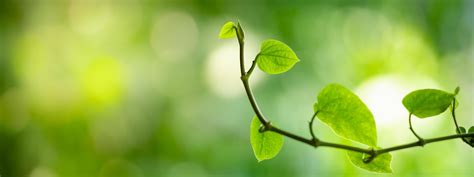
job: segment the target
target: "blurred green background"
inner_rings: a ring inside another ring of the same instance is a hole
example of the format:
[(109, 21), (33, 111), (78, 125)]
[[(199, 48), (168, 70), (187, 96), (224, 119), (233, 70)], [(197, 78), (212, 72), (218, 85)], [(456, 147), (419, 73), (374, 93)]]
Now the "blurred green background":
[[(326, 148), (315, 149), (287, 138), (283, 149), (275, 159), (258, 163), (253, 155), (249, 141), (249, 127), (253, 114), (239, 79), (238, 48), (236, 40), (218, 40), (219, 28), (228, 20), (240, 20), (246, 33), (246, 58), (250, 64), (264, 39), (271, 38), (283, 41), (292, 47), (301, 60), (290, 72), (280, 75), (267, 75), (259, 71), (253, 72), (252, 85), (263, 112), (276, 124), (287, 130), (309, 137), (307, 126), (317, 94), (325, 85), (334, 82), (342, 84), (354, 91), (363, 99), (375, 115), (380, 146), (387, 147), (417, 140), (409, 131), (406, 112), (401, 103), (403, 96), (412, 90), (430, 87), (451, 91), (460, 85), (458, 122), (465, 127), (473, 126), (474, 84), (474, 0), (359, 0), (310, 1), (270, 0), (263, 1), (245, 0), (234, 1), (190, 0), (104, 0), (100, 1), (76, 0), (1, 0), (0, 5), (0, 176), (5, 177), (194, 177), (220, 176), (239, 177), (249, 176), (296, 177), (321, 176), (473, 176), (474, 151), (458, 139), (395, 152), (392, 164), (394, 175), (382, 175), (366, 172), (350, 164), (344, 151)], [(454, 134), (454, 126), (448, 112), (435, 118), (414, 120), (414, 127), (424, 138)], [(325, 140), (346, 143), (318, 121), (315, 127), (317, 136)]]

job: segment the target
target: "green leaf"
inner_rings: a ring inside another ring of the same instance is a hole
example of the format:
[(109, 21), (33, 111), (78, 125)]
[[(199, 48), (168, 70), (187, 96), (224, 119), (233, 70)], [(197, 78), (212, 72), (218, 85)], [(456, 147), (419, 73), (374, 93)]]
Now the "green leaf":
[(458, 87), (455, 88), (454, 95), (457, 95), (459, 93), (460, 89), (459, 85)]
[(412, 92), (405, 96), (402, 102), (406, 109), (412, 114), (420, 118), (424, 118), (434, 116), (439, 114), (445, 111), (449, 107), (453, 100), (454, 95), (440, 90), (432, 89), (423, 89), (421, 90), (417, 90)]
[(279, 74), (287, 71), (293, 67), (299, 60), (298, 58), (291, 48), (282, 42), (273, 39), (269, 39), (262, 43), (260, 53), (256, 56), (257, 63), (260, 69), (265, 72), (269, 74)]
[(222, 27), (219, 34), (219, 37), (223, 39), (231, 38), (235, 36), (236, 34), (236, 27), (234, 23), (230, 21), (228, 22), (226, 22)]
[(364, 163), (363, 159), (367, 158), (368, 155), (364, 153), (357, 152), (351, 151), (347, 151), (347, 155), (351, 162), (351, 163), (360, 168), (366, 170), (373, 172), (382, 173), (392, 173), (391, 165), (392, 155), (388, 153), (386, 153), (376, 156), (372, 161), (368, 163)]
[[(472, 137), (464, 137), (464, 139), (463, 137), (464, 141), (472, 147), (474, 148), (474, 138)], [(474, 126), (471, 126), (468, 131), (468, 133), (474, 133)]]
[(260, 132), (259, 131), (261, 124), (259, 120), (255, 115), (254, 117), (251, 124), (250, 138), (252, 147), (256, 158), (259, 162), (265, 160), (274, 158), (279, 152), (281, 149), (283, 145), (283, 136), (279, 134), (273, 132), (267, 131), (262, 133)]
[(330, 84), (323, 89), (318, 96), (318, 101), (317, 106), (315, 103), (314, 109), (318, 111), (317, 117), (326, 124), (338, 135), (342, 137), (374, 147), (376, 146), (377, 138), (375, 121), (372, 114), (365, 104), (361, 101), (359, 97), (346, 88), (338, 84)]
[(464, 127), (460, 126), (459, 127), (457, 132), (458, 134), (462, 134), (466, 133), (466, 129)]

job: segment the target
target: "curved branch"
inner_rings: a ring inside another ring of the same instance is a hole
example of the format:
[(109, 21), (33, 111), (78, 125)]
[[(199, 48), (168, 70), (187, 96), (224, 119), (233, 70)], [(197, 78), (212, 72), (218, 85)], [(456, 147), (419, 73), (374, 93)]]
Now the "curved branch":
[(412, 126), (411, 120), (412, 116), (412, 113), (410, 113), (409, 116), (409, 128), (413, 134), (417, 137), (419, 141), (418, 142), (422, 147), (425, 143), (423, 139), (423, 138), (420, 137), (414, 130)]
[[(460, 129), (457, 122), (455, 113), (456, 105), (456, 98), (453, 98), (451, 113), (456, 129), (456, 133), (458, 134), (463, 133), (460, 130)], [(462, 137), (462, 141), (472, 146), (470, 142), (467, 139), (463, 138)]]
[(456, 133), (461, 133), (459, 129), (459, 128), (456, 118), (455, 111), (456, 107), (455, 109), (456, 105), (456, 100), (454, 97), (453, 99), (451, 113), (456, 129)]
[(309, 129), (312, 139), (312, 141), (319, 141), (317, 137), (315, 135), (313, 129), (313, 124), (314, 120), (318, 113), (318, 111), (316, 111), (313, 115), (309, 123)]
[(271, 131), (282, 135), (303, 143), (307, 144), (316, 148), (319, 147), (328, 147), (352, 151), (369, 154), (374, 158), (378, 155), (394, 151), (420, 146), (431, 143), (453, 139), (467, 137), (474, 137), (474, 133), (460, 134), (451, 135), (440, 137), (428, 139), (422, 139), (416, 134), (412, 128), (411, 123), (411, 113), (409, 119), (410, 128), (415, 135), (419, 138), (419, 141), (414, 142), (410, 143), (377, 150), (371, 149), (366, 149), (358, 147), (328, 142), (323, 141), (319, 140), (315, 141), (316, 137), (312, 129), (312, 124), (317, 113), (315, 113), (310, 122), (310, 133), (312, 137), (309, 139), (286, 131), (274, 126), (266, 119), (258, 106), (257, 102), (251, 89), (248, 80), (257, 62), (254, 60), (251, 67), (248, 72), (245, 72), (244, 59), (244, 53), (243, 30), (237, 30), (237, 36), (239, 44), (240, 50), (240, 63), (241, 79), (245, 89), (248, 98), (255, 113), (259, 120), (264, 126), (264, 131)]
[[(241, 79), (243, 83), (247, 96), (248, 97), (253, 109), (257, 116), (259, 120), (264, 126), (268, 126), (270, 123), (263, 115), (258, 106), (252, 91), (250, 88), (248, 81), (249, 75), (245, 72), (244, 57), (244, 42), (243, 37), (244, 35), (242, 30), (237, 30), (236, 28), (237, 34), (237, 39), (239, 44), (240, 54), (240, 63)], [(251, 68), (251, 72), (255, 66), (255, 61), (252, 67)]]

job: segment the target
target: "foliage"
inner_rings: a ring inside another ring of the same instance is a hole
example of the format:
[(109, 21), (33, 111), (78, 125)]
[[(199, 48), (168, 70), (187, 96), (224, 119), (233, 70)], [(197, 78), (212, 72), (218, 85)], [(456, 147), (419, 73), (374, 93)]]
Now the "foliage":
[(272, 132), (260, 132), (261, 124), (257, 117), (255, 116), (252, 120), (252, 121), (250, 129), (250, 137), (251, 143), (255, 156), (259, 162), (267, 159), (271, 159), (277, 155), (281, 149), (283, 145), (283, 136), (279, 134)]
[(234, 27), (236, 25), (232, 22), (226, 22), (228, 23), (224, 24), (220, 31), (219, 36), (219, 37), (223, 39), (230, 38), (234, 37), (236, 35), (236, 31)]
[(328, 125), (334, 132), (342, 137), (371, 146), (376, 146), (377, 142), (377, 134), (375, 122), (372, 114), (365, 104), (353, 93), (346, 88), (338, 84), (330, 84), (321, 91), (318, 97), (318, 103), (314, 103), (314, 108), (318, 114), (316, 115), (320, 120)]
[(363, 169), (374, 172), (383, 173), (392, 173), (391, 164), (392, 156), (390, 153), (386, 153), (376, 157), (369, 163), (365, 163), (364, 164), (363, 159), (369, 158), (367, 154), (358, 152), (348, 151), (346, 153), (352, 164)]
[(424, 89), (420, 90), (414, 91), (410, 93), (404, 98), (402, 102), (406, 109), (412, 114), (420, 118), (425, 118), (437, 115), (443, 112), (450, 106), (454, 99), (454, 95), (440, 90), (432, 89)]
[(257, 55), (256, 60), (258, 65), (261, 70), (269, 74), (278, 74), (283, 73), (291, 69), (299, 60), (295, 53), (292, 50), (292, 49), (282, 42), (270, 39), (263, 42), (261, 46), (261, 52)]
[[(455, 97), (459, 92), (459, 87), (456, 88), (453, 94), (441, 90), (431, 89), (416, 90), (406, 95), (402, 102), (409, 113), (409, 122), (411, 131), (420, 141), (384, 149), (377, 146), (377, 133), (375, 121), (371, 112), (359, 97), (343, 86), (338, 84), (329, 84), (318, 94), (317, 101), (313, 106), (315, 112), (309, 124), (312, 139), (307, 139), (280, 129), (270, 123), (263, 115), (259, 109), (249, 85), (248, 80), (256, 64), (263, 71), (269, 74), (279, 74), (289, 71), (300, 60), (289, 46), (278, 40), (269, 39), (262, 42), (260, 53), (256, 56), (252, 66), (246, 73), (242, 67), (241, 78), (252, 106), (257, 115), (252, 119), (250, 135), (250, 140), (255, 156), (259, 162), (263, 160), (274, 158), (279, 152), (283, 145), (283, 135), (315, 147), (325, 146), (347, 150), (347, 158), (356, 166), (369, 171), (381, 173), (392, 173), (391, 165), (392, 155), (388, 152), (418, 146), (422, 146), (426, 144), (456, 138), (460, 138), (474, 148), (474, 127), (471, 127), (467, 133), (465, 127), (458, 127), (454, 112), (458, 104)], [(457, 135), (428, 139), (421, 138), (413, 129), (411, 125), (411, 115), (424, 118), (438, 115), (446, 111), (451, 105), (453, 119), (455, 123)], [(315, 116), (327, 125), (339, 136), (369, 146), (369, 150), (356, 147), (320, 141), (314, 134), (312, 127)], [(221, 29), (220, 38), (229, 38), (236, 35), (242, 50), (244, 34), (239, 22), (236, 26), (233, 22), (227, 22)], [(241, 66), (244, 67), (241, 50)]]

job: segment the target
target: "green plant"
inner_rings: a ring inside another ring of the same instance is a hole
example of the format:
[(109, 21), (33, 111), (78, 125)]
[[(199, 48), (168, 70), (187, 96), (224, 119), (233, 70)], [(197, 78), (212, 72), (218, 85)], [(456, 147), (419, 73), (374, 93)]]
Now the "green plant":
[[(403, 98), (403, 104), (408, 111), (409, 128), (419, 140), (411, 143), (385, 148), (377, 147), (377, 134), (375, 121), (371, 112), (359, 97), (343, 86), (338, 84), (331, 84), (327, 86), (320, 92), (314, 105), (314, 113), (309, 122), (310, 139), (286, 131), (272, 124), (263, 114), (259, 108), (249, 84), (250, 76), (257, 65), (263, 71), (269, 74), (279, 74), (290, 70), (296, 63), (300, 61), (292, 49), (282, 42), (272, 39), (264, 41), (261, 46), (260, 53), (255, 57), (249, 70), (245, 71), (244, 60), (244, 32), (240, 23), (226, 22), (220, 31), (219, 38), (232, 38), (236, 36), (239, 44), (240, 52), (240, 69), (242, 82), (251, 105), (256, 115), (251, 122), (250, 139), (254, 153), (258, 161), (270, 159), (276, 156), (282, 147), (284, 136), (314, 147), (329, 147), (347, 150), (347, 156), (354, 165), (371, 172), (392, 173), (391, 164), (392, 155), (388, 152), (415, 147), (446, 140), (460, 138), (470, 146), (474, 147), (474, 125), (468, 131), (457, 124), (455, 113), (458, 103), (455, 97), (459, 91), (458, 86), (453, 93), (432, 89), (425, 89), (413, 91)], [(421, 118), (431, 117), (445, 112), (449, 107), (456, 129), (456, 134), (452, 135), (426, 139), (418, 135), (414, 130), (411, 124), (412, 115)], [(363, 148), (323, 141), (316, 137), (312, 127), (316, 117), (328, 126), (338, 135), (346, 139), (366, 145), (369, 148)]]

